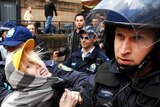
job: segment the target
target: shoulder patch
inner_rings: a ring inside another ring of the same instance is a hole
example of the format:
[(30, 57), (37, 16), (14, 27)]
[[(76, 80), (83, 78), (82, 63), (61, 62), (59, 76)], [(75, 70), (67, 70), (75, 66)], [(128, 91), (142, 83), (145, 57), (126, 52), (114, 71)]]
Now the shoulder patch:
[(67, 67), (67, 66), (63, 64), (59, 64), (58, 67), (60, 69), (66, 71), (73, 71), (73, 69), (69, 67)]

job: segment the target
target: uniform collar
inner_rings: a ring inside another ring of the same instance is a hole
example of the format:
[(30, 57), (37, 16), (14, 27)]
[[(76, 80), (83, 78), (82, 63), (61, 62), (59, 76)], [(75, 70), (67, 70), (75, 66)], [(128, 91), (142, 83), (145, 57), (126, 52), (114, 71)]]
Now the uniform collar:
[(90, 55), (93, 51), (95, 49), (95, 45), (94, 47), (90, 49), (87, 53), (84, 53), (84, 49), (83, 48), (81, 49), (82, 55), (82, 59), (84, 59), (86, 57), (90, 56)]

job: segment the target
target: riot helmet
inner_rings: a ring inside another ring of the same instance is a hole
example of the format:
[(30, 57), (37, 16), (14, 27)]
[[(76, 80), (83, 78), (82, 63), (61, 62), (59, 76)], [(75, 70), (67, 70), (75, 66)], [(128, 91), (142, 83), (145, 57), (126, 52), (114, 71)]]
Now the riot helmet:
[[(156, 63), (160, 64), (159, 63), (159, 59), (158, 55), (160, 47), (160, 2), (159, 0), (153, 0), (155, 1), (149, 0), (105, 0), (106, 4), (105, 7), (103, 7), (99, 6), (99, 8), (93, 9), (93, 13), (96, 13), (96, 11), (103, 10), (105, 11), (105, 21), (104, 19), (105, 27), (106, 27), (105, 30), (104, 34), (106, 38), (106, 40), (108, 52), (107, 54), (110, 59), (114, 57), (114, 45), (115, 31), (116, 27), (129, 28), (134, 30), (135, 34), (136, 42), (139, 48), (141, 49), (148, 48), (152, 46), (154, 46), (154, 47), (151, 52), (147, 55), (139, 65), (131, 66), (125, 68), (125, 70), (129, 71), (127, 70), (129, 69), (135, 71), (137, 71), (137, 69), (141, 69), (143, 68), (145, 64), (147, 64), (149, 60), (151, 60), (156, 59)], [(139, 30), (150, 30), (156, 33), (153, 36), (157, 39), (151, 40), (149, 39), (145, 41), (145, 39), (143, 42), (139, 40)], [(119, 64), (116, 65), (120, 66)]]

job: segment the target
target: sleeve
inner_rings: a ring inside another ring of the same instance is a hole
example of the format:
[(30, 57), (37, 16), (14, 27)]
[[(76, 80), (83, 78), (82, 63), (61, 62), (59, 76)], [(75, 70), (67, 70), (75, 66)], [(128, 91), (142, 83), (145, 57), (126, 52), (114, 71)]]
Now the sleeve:
[(106, 55), (105, 53), (100, 50), (99, 51), (99, 55), (101, 58), (103, 63), (104, 62), (105, 62), (109, 60), (109, 59)]
[(66, 55), (68, 48), (68, 46), (66, 45), (63, 50), (60, 50), (58, 55), (59, 57), (62, 56)]
[(66, 53), (70, 53), (69, 50), (69, 44), (70, 36), (68, 36), (67, 39), (67, 43), (65, 45), (63, 50), (60, 50), (58, 56), (62, 56), (68, 54)]
[(84, 82), (82, 86), (81, 85), (79, 92), (80, 90), (80, 94), (83, 100), (83, 104), (79, 107), (84, 107), (82, 106), (89, 107), (94, 107), (95, 103), (96, 103), (95, 90), (95, 74), (91, 74), (93, 75), (89, 75), (85, 82)]
[[(51, 99), (52, 99), (52, 107), (59, 107), (59, 103), (63, 93), (64, 93), (65, 89), (64, 84), (63, 82), (59, 82), (53, 85), (52, 86), (53, 90), (54, 88), (54, 93)], [(46, 107), (45, 105), (44, 107)]]
[(62, 63), (65, 65), (69, 67), (71, 67), (72, 59), (73, 55), (72, 54)]
[(23, 18), (25, 19), (23, 20), (27, 20), (28, 11), (26, 11)]
[(89, 74), (83, 72), (79, 72), (62, 64), (59, 64), (57, 69), (53, 71), (51, 71), (55, 74), (57, 74), (57, 76), (71, 83), (73, 87), (80, 87), (83, 83), (84, 81), (85, 83), (85, 79), (89, 77), (88, 76)]
[(2, 59), (4, 61), (6, 59), (7, 51), (4, 47), (5, 46), (0, 46), (0, 50)]
[(57, 11), (55, 6), (53, 2), (52, 4), (53, 10), (55, 13), (55, 15), (57, 15)]
[[(93, 106), (95, 102), (94, 92), (95, 82), (95, 74), (91, 74), (91, 75), (88, 74), (83, 72), (79, 72), (68, 67), (62, 64), (59, 64), (57, 68), (57, 66), (53, 66), (52, 71), (52, 73), (57, 74), (57, 76), (61, 78), (70, 82), (73, 88), (70, 89), (73, 89), (75, 92), (75, 90), (80, 92), (81, 95), (84, 101), (84, 102), (80, 107), (84, 105), (85, 106), (87, 105), (89, 107), (93, 107)], [(54, 65), (53, 63), (52, 65)]]
[(33, 19), (33, 16), (30, 12), (30, 19)]
[(52, 60), (48, 60), (43, 62), (45, 63), (45, 64), (48, 70), (54, 75), (57, 73), (58, 67), (56, 63)]

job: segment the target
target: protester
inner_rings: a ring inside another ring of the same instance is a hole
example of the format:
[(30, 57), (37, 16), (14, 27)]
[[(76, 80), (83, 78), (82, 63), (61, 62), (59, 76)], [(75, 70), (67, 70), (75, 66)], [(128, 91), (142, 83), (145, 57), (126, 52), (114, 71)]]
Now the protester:
[(72, 32), (69, 36), (68, 34), (67, 43), (63, 50), (57, 51), (56, 50), (53, 54), (54, 57), (64, 56), (65, 54), (65, 59), (72, 53), (78, 51), (80, 48), (80, 40), (79, 35), (80, 37), (79, 31), (84, 27), (85, 21), (84, 15), (81, 13), (77, 13), (79, 14), (76, 14), (74, 20), (75, 20), (75, 24), (76, 30), (75, 28), (74, 32)]
[(81, 50), (79, 50), (71, 54), (65, 62), (63, 62), (63, 64), (73, 69), (81, 72), (85, 72), (91, 74), (92, 74), (96, 73), (98, 66), (102, 64), (102, 63), (107, 61), (108, 60), (109, 60), (107, 56), (100, 50), (99, 49), (96, 45), (95, 47), (95, 43), (97, 40), (97, 35), (98, 37), (97, 33), (93, 27), (94, 26), (86, 26), (78, 32), (81, 34), (80, 39), (81, 46), (82, 46)]
[(26, 22), (29, 23), (32, 21), (33, 17), (32, 12), (32, 8), (29, 6), (25, 12), (24, 15), (24, 17), (23, 17)]
[(55, 13), (55, 16), (57, 16), (57, 11), (55, 6), (53, 2), (49, 0), (45, 0), (46, 2), (44, 7), (46, 20), (44, 29), (41, 31), (46, 34), (50, 34), (54, 33), (53, 30), (54, 32), (53, 27), (51, 23), (52, 19), (54, 15), (53, 12)]
[[(43, 107), (57, 107), (59, 104), (55, 106), (55, 103), (59, 103), (54, 100), (58, 101), (59, 96), (61, 97), (61, 96), (64, 91), (63, 85), (61, 85), (62, 79), (61, 79), (56, 76), (51, 74), (46, 67), (44, 63), (38, 55), (39, 54), (33, 51), (34, 47), (34, 40), (32, 39), (28, 39), (23, 45), (22, 47), (9, 54), (6, 61), (5, 70), (6, 77), (8, 81), (11, 85), (13, 87), (14, 91), (5, 98), (2, 103), (2, 107), (17, 106), (15, 107), (26, 106), (36, 107), (34, 106)], [(60, 107), (74, 107), (78, 101), (79, 97), (78, 92), (71, 92), (67, 89), (64, 94), (68, 94), (62, 97), (64, 99), (61, 99), (60, 103)], [(56, 91), (58, 84), (60, 84), (60, 85)], [(64, 104), (63, 100), (67, 100)], [(55, 93), (58, 91), (59, 94)], [(73, 101), (69, 101), (68, 98), (71, 100)], [(53, 95), (55, 94), (58, 96)]]
[[(27, 40), (32, 38), (32, 34), (31, 33), (26, 27), (21, 26), (17, 26), (8, 31), (8, 33), (7, 33), (5, 41), (1, 43), (1, 44), (6, 46), (8, 53), (9, 54), (10, 54), (16, 50), (18, 50), (22, 48), (25, 41), (27, 41)], [(66, 96), (66, 94), (64, 95), (66, 99), (66, 100), (62, 100), (62, 104), (63, 106), (64, 102), (67, 102), (65, 101), (70, 99), (70, 97), (74, 98), (73, 96), (69, 94), (69, 96)], [(56, 99), (58, 99), (56, 100), (54, 100), (54, 103), (56, 106), (58, 102), (59, 105), (58, 101), (56, 101), (61, 98), (57, 97)], [(58, 87), (57, 86), (53, 88), (57, 89), (55, 90), (59, 90), (64, 87), (60, 87), (62, 86)], [(55, 63), (53, 63), (49, 65), (53, 66), (56, 69), (57, 68)], [(46, 61), (45, 63), (48, 69), (49, 64)], [(63, 94), (58, 92), (53, 95), (58, 95)], [(69, 104), (69, 102), (73, 104), (74, 103), (75, 105), (74, 99), (73, 102), (67, 101)], [(54, 75), (56, 74), (52, 74), (54, 73), (52, 72), (51, 71), (52, 75)], [(4, 93), (6, 93), (5, 91), (4, 89)], [(76, 95), (78, 94), (76, 91)], [(17, 61), (18, 60), (14, 61), (17, 62)], [(53, 102), (52, 100), (51, 102), (53, 103)], [(5, 96), (4, 94), (4, 96), (3, 99)]]
[(35, 32), (35, 28), (34, 23), (29, 23), (27, 26), (27, 27), (32, 34), (33, 37), (35, 41), (35, 48), (33, 48), (37, 51), (39, 51), (43, 54), (42, 59), (43, 60), (50, 60), (51, 59), (51, 55), (49, 50), (48, 50), (44, 41), (39, 38), (36, 37)]

